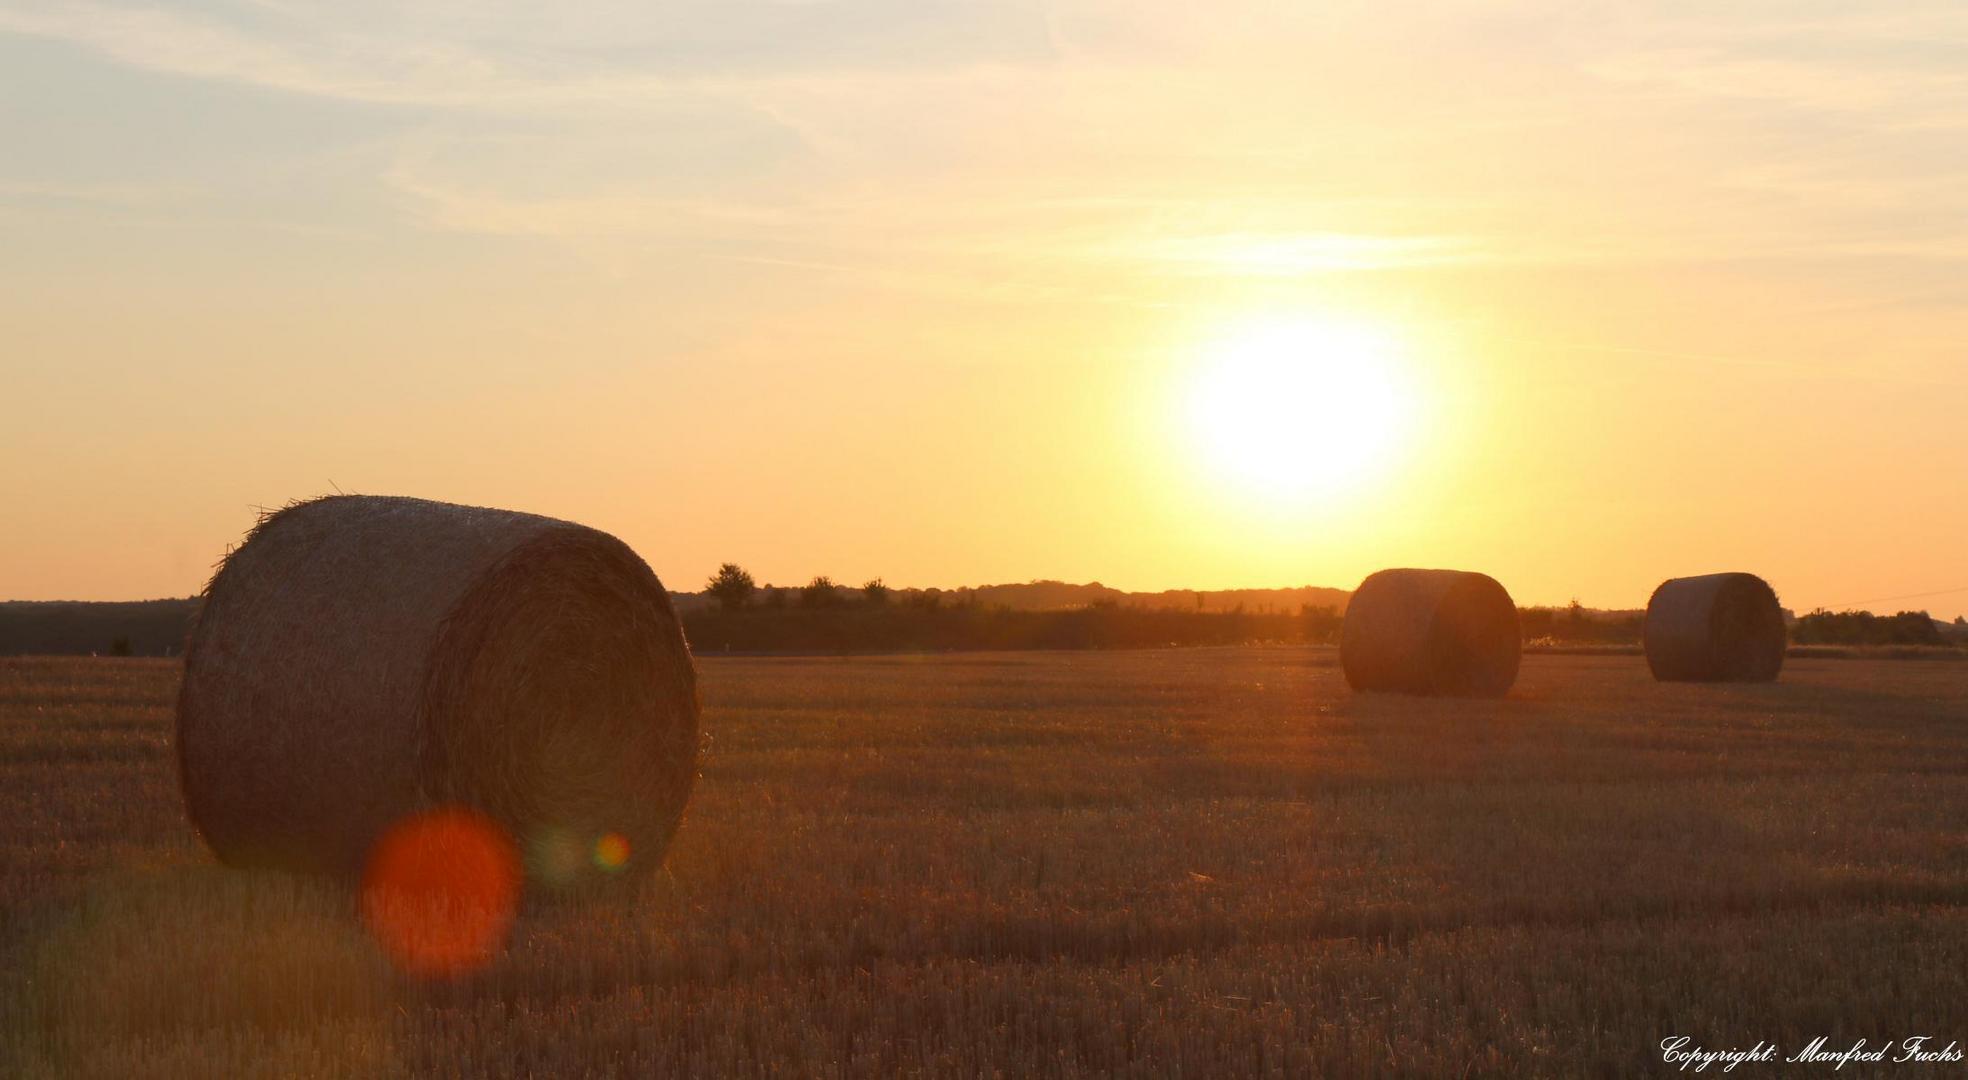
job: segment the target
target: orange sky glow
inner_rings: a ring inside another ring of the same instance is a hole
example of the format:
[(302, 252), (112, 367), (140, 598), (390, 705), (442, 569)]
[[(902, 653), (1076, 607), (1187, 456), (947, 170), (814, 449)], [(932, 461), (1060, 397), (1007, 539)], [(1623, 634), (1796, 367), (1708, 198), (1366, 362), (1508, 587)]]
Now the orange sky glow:
[(0, 572), (0, 599), (125, 599), (191, 594), (261, 507), (334, 491), (405, 494), (548, 513), (616, 532), (674, 589), (695, 589), (727, 559), (781, 585), (812, 577), (944, 587), (1053, 577), (1139, 590), (1352, 584), (1385, 565), (1452, 566), (1494, 574), (1521, 602), (1638, 607), (1661, 578), (1737, 568), (1763, 574), (1792, 608), (1851, 604), (1968, 613), (1968, 590), (1883, 604), (1873, 599), (1968, 587), (1968, 352), (1968, 12), (1957, 6), (1563, 4), (1271, 5), (1086, 2), (594, 5), (583, 13), (524, 4), (0, 3)]

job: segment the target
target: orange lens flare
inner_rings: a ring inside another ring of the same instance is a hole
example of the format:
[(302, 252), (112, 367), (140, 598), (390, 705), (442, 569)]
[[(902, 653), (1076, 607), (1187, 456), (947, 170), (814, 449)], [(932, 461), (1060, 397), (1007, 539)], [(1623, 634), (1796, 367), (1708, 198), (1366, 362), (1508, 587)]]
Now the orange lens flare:
[(486, 965), (502, 941), (513, 920), (522, 881), (518, 852), (501, 827), (482, 814), (462, 808), (442, 808), (412, 815), (392, 826), (373, 846), (361, 885), (361, 908), (366, 925), (389, 957), (402, 971), (422, 977), (458, 976)]
[(607, 871), (620, 870), (627, 862), (630, 855), (630, 846), (626, 837), (619, 833), (608, 833), (597, 840), (594, 850), (594, 862), (600, 868)]

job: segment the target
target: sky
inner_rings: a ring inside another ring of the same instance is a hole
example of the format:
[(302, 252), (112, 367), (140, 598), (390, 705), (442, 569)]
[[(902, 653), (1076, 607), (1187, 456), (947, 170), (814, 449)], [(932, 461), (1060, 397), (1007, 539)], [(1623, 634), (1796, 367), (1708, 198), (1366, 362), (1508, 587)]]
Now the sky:
[[(1738, 568), (1762, 573), (1790, 606), (1968, 607), (1968, 8), (1956, 3), (1333, 3), (855, 0), (539, 3), (0, 2), (0, 598), (123, 599), (191, 594), (262, 508), (337, 490), (413, 495), (541, 512), (607, 529), (634, 545), (671, 588), (694, 589), (727, 559), (781, 585), (813, 577), (941, 587), (1055, 577), (1138, 590), (1351, 584), (1385, 565), (1447, 566), (1491, 572), (1522, 602), (1637, 607), (1664, 577)], [(1255, 361), (1241, 394), (1199, 423), (1193, 403), (1222, 397), (1224, 356), (1278, 326), (1314, 328)], [(1303, 456), (1304, 487), (1250, 483), (1229, 453)], [(1398, 401), (1363, 407), (1359, 379), (1315, 374), (1369, 368)]]

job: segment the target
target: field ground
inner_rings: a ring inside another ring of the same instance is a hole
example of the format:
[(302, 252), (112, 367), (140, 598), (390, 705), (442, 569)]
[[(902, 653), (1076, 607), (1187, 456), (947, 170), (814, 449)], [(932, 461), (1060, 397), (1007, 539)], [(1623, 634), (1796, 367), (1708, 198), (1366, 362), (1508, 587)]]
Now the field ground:
[(394, 975), (359, 928), (348, 893), (321, 882), (217, 868), (183, 820), (169, 743), (176, 666), (162, 661), (0, 660), (0, 1075), (729, 1075), (1660, 1075), (1659, 1041), (1676, 1033), (1713, 1047), (1930, 1036), (1968, 1040), (1968, 664), (1803, 658), (1774, 686), (1657, 685), (1634, 656), (1530, 656), (1509, 700), (1476, 703), (1349, 695), (1330, 650), (1304, 648), (822, 659), (707, 659), (702, 665), (709, 749), (695, 803), (666, 866), (631, 903), (534, 905), (493, 967), (462, 983), (422, 984)]

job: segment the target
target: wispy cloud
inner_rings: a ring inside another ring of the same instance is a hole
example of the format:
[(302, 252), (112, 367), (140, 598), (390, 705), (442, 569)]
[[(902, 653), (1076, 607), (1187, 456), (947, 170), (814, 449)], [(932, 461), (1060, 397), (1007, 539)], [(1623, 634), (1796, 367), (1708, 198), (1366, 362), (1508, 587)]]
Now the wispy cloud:
[(138, 207), (164, 204), (187, 193), (189, 189), (181, 185), (160, 185), (153, 183), (85, 182), (63, 183), (40, 181), (16, 181), (0, 179), (0, 201), (40, 201), (98, 206), (119, 206)]
[(1192, 273), (1281, 275), (1435, 265), (1483, 260), (1483, 246), (1468, 237), (1379, 235), (1330, 232), (1287, 234), (1256, 232), (1166, 238), (1137, 246), (1129, 254), (1165, 263)]
[(1109, 4), (1086, 0), (976, 5), (864, 0), (833, 4), (603, 3), (570, 13), (523, 3), (406, 5), (370, 0), (320, 7), (279, 0), (235, 0), (204, 7), (0, 0), (0, 33), (61, 42), (131, 68), (309, 97), (389, 106), (416, 120), (368, 181), (422, 228), (598, 244), (629, 238), (702, 238), (720, 251), (793, 264), (860, 267), (909, 255), (976, 261), (980, 278), (1017, 261), (1109, 266), (1122, 274), (1275, 277), (1476, 264), (1819, 257), (1960, 258), (1955, 221), (1968, 218), (1968, 161), (1953, 130), (1968, 121), (1968, 18), (1953, 4), (1878, 12), (1830, 7), (1808, 14), (1702, 9), (1678, 17), (1559, 19), (1557, 5), (1433, 4), (1393, 11), (1254, 6), (1241, 17), (1174, 3)]
[(671, 83), (662, 77), (638, 73), (587, 73), (526, 66), (510, 59), (444, 41), (388, 38), (330, 31), (307, 36), (253, 30), (214, 18), (154, 7), (133, 8), (83, 2), (0, 8), (0, 32), (57, 40), (88, 49), (116, 62), (152, 71), (334, 99), (385, 104), (485, 108), (574, 104), (644, 98), (662, 93)]
[(1812, 62), (1794, 58), (1747, 55), (1722, 49), (1693, 47), (1635, 52), (1607, 57), (1588, 66), (1591, 73), (1612, 82), (1650, 86), (1695, 100), (1736, 100), (1771, 103), (1854, 118), (1873, 117), (1885, 126), (1910, 128), (1968, 126), (1963, 106), (1968, 103), (1968, 70), (1933, 70), (1836, 60)]
[(214, 6), (195, 11), (169, 5), (13, 1), (0, 5), (0, 32), (62, 41), (136, 68), (326, 98), (383, 104), (486, 109), (633, 105), (662, 99), (682, 88), (788, 73), (943, 70), (968, 66), (1047, 62), (1052, 52), (1047, 24), (1038, 8), (1026, 5), (924, 5), (908, 0), (864, 0), (835, 4), (735, 4), (705, 2), (590, 5), (583, 13), (525, 3), (471, 5), (368, 3), (356, 0), (323, 8), (262, 0), (239, 7)]

